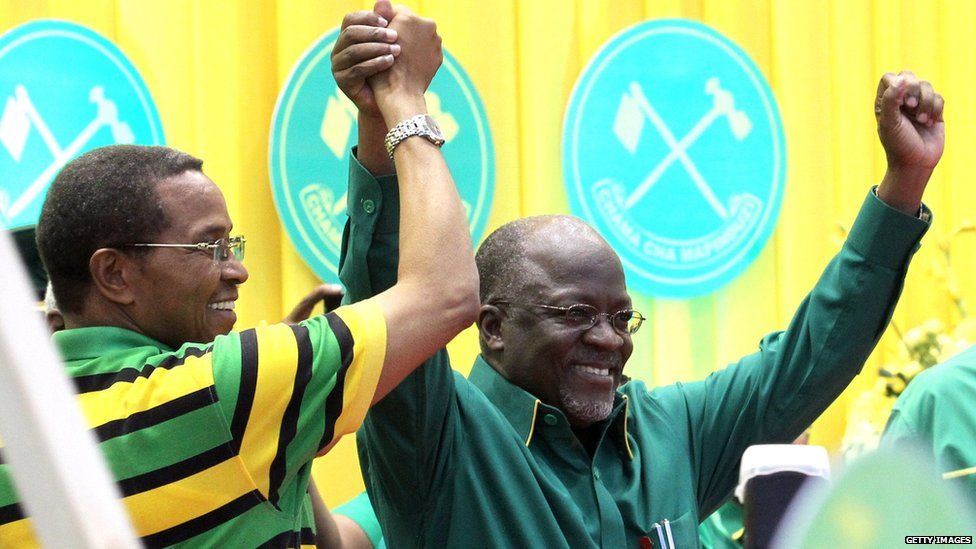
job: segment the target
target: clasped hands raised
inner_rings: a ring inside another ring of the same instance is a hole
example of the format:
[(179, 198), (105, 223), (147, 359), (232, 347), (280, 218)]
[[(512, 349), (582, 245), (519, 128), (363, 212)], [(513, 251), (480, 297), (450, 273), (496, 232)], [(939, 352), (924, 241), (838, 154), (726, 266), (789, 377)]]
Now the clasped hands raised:
[(389, 0), (381, 0), (375, 3), (374, 11), (361, 11), (348, 14), (343, 20), (340, 33), (332, 53), (332, 71), (338, 86), (354, 102), (361, 116), (384, 119), (387, 128), (411, 116), (427, 112), (423, 96), (442, 61), (441, 39), (432, 20), (420, 17), (404, 6), (392, 6)]

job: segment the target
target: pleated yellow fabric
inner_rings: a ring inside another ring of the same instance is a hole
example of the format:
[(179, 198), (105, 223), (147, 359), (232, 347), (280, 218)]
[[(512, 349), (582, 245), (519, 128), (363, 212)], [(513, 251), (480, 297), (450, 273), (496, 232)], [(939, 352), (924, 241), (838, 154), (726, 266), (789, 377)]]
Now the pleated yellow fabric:
[[(948, 149), (926, 197), (938, 220), (912, 271), (894, 321), (906, 328), (932, 317), (951, 323), (955, 313), (932, 266), (940, 260), (933, 240), (976, 214), (976, 185), (970, 184), (976, 141), (976, 103), (969, 100), (976, 85), (976, 3), (956, 1), (825, 0), (817, 2), (754, 0), (422, 0), (406, 2), (416, 11), (437, 20), (446, 48), (459, 60), (476, 85), (488, 113), (496, 154), (496, 190), (488, 230), (521, 215), (569, 212), (560, 167), (562, 120), (573, 84), (590, 57), (611, 35), (643, 19), (684, 16), (710, 25), (742, 46), (768, 78), (782, 112), (788, 149), (787, 186), (777, 229), (759, 257), (742, 276), (712, 295), (678, 302), (634, 294), (635, 307), (650, 318), (636, 338), (629, 374), (654, 384), (697, 378), (755, 349), (762, 334), (783, 327), (840, 242), (838, 224), (849, 226), (867, 188), (883, 176), (884, 158), (875, 136), (872, 103), (879, 74), (909, 68), (933, 82), (947, 99)], [(115, 41), (141, 72), (160, 111), (168, 143), (205, 159), (205, 170), (225, 192), (236, 230), (247, 235), (249, 279), (239, 300), (240, 328), (279, 319), (316, 281), (281, 228), (272, 201), (267, 168), (269, 127), (276, 96), (298, 58), (318, 37), (338, 25), (344, 12), (371, 8), (371, 2), (348, 0), (30, 0), (0, 0), (0, 32), (35, 18), (60, 18), (86, 25)], [(315, 466), (328, 504), (343, 502), (362, 488), (352, 440), (349, 436)], [(818, 421), (812, 441), (836, 448), (843, 433), (848, 397), (844, 397)], [(956, 242), (953, 259), (963, 296), (976, 295), (976, 256), (965, 236)], [(895, 349), (889, 333), (847, 396), (871, 385), (874, 371)], [(451, 345), (455, 365), (469, 365), (477, 351), (477, 335), (469, 329)]]

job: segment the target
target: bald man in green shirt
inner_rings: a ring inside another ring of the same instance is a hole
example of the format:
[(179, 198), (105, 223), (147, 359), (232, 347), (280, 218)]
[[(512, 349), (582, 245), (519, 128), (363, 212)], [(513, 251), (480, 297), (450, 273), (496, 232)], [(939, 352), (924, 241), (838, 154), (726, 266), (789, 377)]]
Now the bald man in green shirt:
[[(882, 78), (876, 105), (879, 133), (888, 157), (888, 172), (874, 193), (870, 191), (845, 244), (799, 309), (787, 330), (765, 336), (757, 352), (699, 382), (650, 389), (641, 381), (622, 382), (622, 373), (643, 317), (632, 308), (620, 259), (596, 231), (571, 216), (540, 216), (507, 223), (489, 236), (477, 252), (482, 304), (478, 322), (481, 352), (467, 379), (452, 371), (446, 352), (438, 353), (372, 409), (357, 436), (366, 486), (388, 543), (391, 547), (698, 547), (698, 522), (725, 501), (737, 480), (740, 456), (750, 444), (793, 441), (841, 392), (860, 369), (890, 319), (910, 259), (928, 225), (929, 211), (921, 205), (922, 193), (943, 149), (942, 98), (927, 84), (906, 73)], [(380, 13), (360, 12), (347, 16), (332, 56), (337, 83), (359, 108), (359, 146), (350, 170), (349, 215), (340, 274), (351, 300), (365, 299), (396, 281), (398, 246), (398, 201), (403, 199), (383, 144), (400, 140), (402, 128), (386, 126), (370, 99), (370, 61), (387, 44), (416, 37), (375, 32), (381, 16), (395, 26), (398, 15), (385, 2), (376, 4)], [(437, 144), (436, 136), (417, 131), (412, 138)], [(392, 67), (409, 56), (405, 48)], [(369, 201), (374, 208), (356, 207)]]

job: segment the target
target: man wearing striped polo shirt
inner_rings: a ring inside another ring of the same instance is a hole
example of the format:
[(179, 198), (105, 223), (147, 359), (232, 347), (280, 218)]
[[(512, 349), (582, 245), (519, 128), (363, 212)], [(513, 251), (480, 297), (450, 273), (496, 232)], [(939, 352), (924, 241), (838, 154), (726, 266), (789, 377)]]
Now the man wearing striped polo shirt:
[[(56, 178), (46, 199), (38, 229), (38, 244), (68, 328), (54, 336), (79, 391), (78, 399), (117, 480), (137, 532), (147, 546), (293, 547), (314, 542), (307, 490), (312, 458), (329, 450), (341, 436), (357, 429), (370, 405), (378, 401), (418, 365), (474, 320), (477, 309), (477, 279), (462, 205), (436, 143), (407, 137), (394, 149), (398, 172), (403, 187), (399, 283), (376, 297), (294, 325), (276, 325), (232, 333), (238, 288), (249, 276), (242, 263), (244, 238), (234, 236), (223, 195), (201, 170), (202, 162), (184, 153), (161, 147), (115, 146), (94, 150), (69, 163)], [(440, 40), (400, 43), (409, 59), (371, 81), (375, 102), (390, 126), (427, 112), (422, 94), (441, 61)], [(0, 461), (0, 547), (36, 544), (33, 528)], [(407, 17), (396, 23), (416, 35), (435, 35), (430, 21)], [(366, 62), (363, 72), (386, 70), (394, 63), (389, 48)]]

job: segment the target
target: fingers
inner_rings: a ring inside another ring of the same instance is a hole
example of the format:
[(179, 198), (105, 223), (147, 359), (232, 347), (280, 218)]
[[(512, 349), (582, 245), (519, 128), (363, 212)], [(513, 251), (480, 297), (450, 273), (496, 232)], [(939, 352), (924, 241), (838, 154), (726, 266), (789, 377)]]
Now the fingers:
[(395, 57), (401, 52), (401, 45), (393, 43), (398, 39), (397, 31), (380, 26), (389, 24), (384, 18), (373, 12), (358, 12), (347, 15), (344, 19), (342, 30), (332, 52), (332, 69), (334, 77), (341, 88), (345, 90), (354, 90), (362, 86), (366, 79), (391, 67)]
[(341, 286), (332, 284), (323, 284), (318, 286), (301, 299), (291, 312), (283, 320), (283, 322), (293, 324), (307, 319), (312, 313), (316, 305), (320, 302), (324, 302), (326, 313), (337, 307), (342, 298), (344, 293)]
[(393, 66), (394, 60), (394, 56), (391, 54), (369, 59), (368, 60), (354, 65), (344, 70), (337, 70), (333, 69), (334, 78), (341, 88), (348, 82), (363, 82), (367, 79), (388, 69)]
[(341, 286), (332, 286), (333, 290), (324, 297), (324, 309), (325, 313), (331, 312), (339, 307), (344, 296), (344, 292)]
[(390, 17), (385, 17), (377, 12), (367, 11), (357, 11), (345, 15), (340, 28), (344, 30), (348, 27), (356, 25), (362, 25), (374, 27), (387, 27), (392, 16), (392, 11)]
[(302, 303), (308, 305), (308, 304), (313, 305), (318, 302), (328, 298), (337, 296), (340, 298), (345, 294), (342, 286), (334, 284), (321, 284), (315, 288), (306, 296), (302, 299)]
[(900, 120), (900, 109), (904, 101), (907, 90), (907, 86), (903, 77), (899, 75), (897, 76), (891, 73), (886, 73), (880, 81), (875, 104), (875, 112), (880, 126), (885, 127), (894, 127)]
[(915, 125), (924, 126), (932, 126), (937, 122), (941, 122), (944, 106), (944, 100), (940, 94), (936, 93), (931, 84), (927, 81), (920, 80), (910, 71), (903, 71), (899, 74), (886, 73), (879, 83), (878, 91), (875, 104), (875, 111), (879, 124), (883, 127), (893, 127), (900, 122), (902, 114)]
[(315, 302), (320, 301), (324, 302), (324, 312), (327, 313), (339, 307), (344, 294), (343, 286), (332, 284), (323, 284), (316, 288), (313, 292), (315, 296)]
[(920, 83), (912, 71), (903, 71), (898, 75), (904, 83), (905, 89), (905, 94), (903, 102), (903, 106), (908, 108), (905, 110), (914, 109), (918, 106), (920, 98)]
[(370, 43), (392, 44), (396, 42), (398, 38), (397, 30), (389, 29), (382, 26), (361, 24), (353, 24), (343, 29), (333, 49), (333, 60), (336, 54), (355, 44)]
[(305, 296), (301, 299), (300, 304), (305, 306), (312, 305), (325, 297), (328, 286), (323, 284), (316, 287)]
[(915, 121), (920, 124), (924, 124), (930, 126), (942, 121), (942, 115), (944, 107), (944, 100), (941, 95), (936, 92), (931, 84), (927, 81), (921, 81), (919, 86), (920, 96), (915, 114)]
[(944, 99), (941, 94), (935, 93), (935, 99), (933, 109), (933, 114), (935, 122), (944, 122), (943, 114), (944, 110), (945, 103)]
[(918, 123), (930, 125), (935, 119), (931, 116), (935, 100), (935, 93), (930, 83), (925, 80), (919, 83), (919, 97), (915, 115), (915, 119)]
[(333, 53), (332, 62), (333, 72), (337, 74), (360, 64), (367, 64), (371, 61), (386, 56), (390, 56), (389, 62), (392, 63), (393, 58), (399, 55), (401, 48), (399, 44), (388, 44), (371, 42), (371, 43), (354, 44), (342, 50)]
[(881, 99), (886, 90), (891, 86), (897, 77), (894, 73), (887, 72), (882, 75), (879, 83), (876, 95), (875, 110), (876, 114), (880, 114), (881, 106)]
[(389, 0), (378, 0), (374, 6), (374, 12), (380, 16), (388, 20), (392, 20), (395, 14), (394, 10)]

